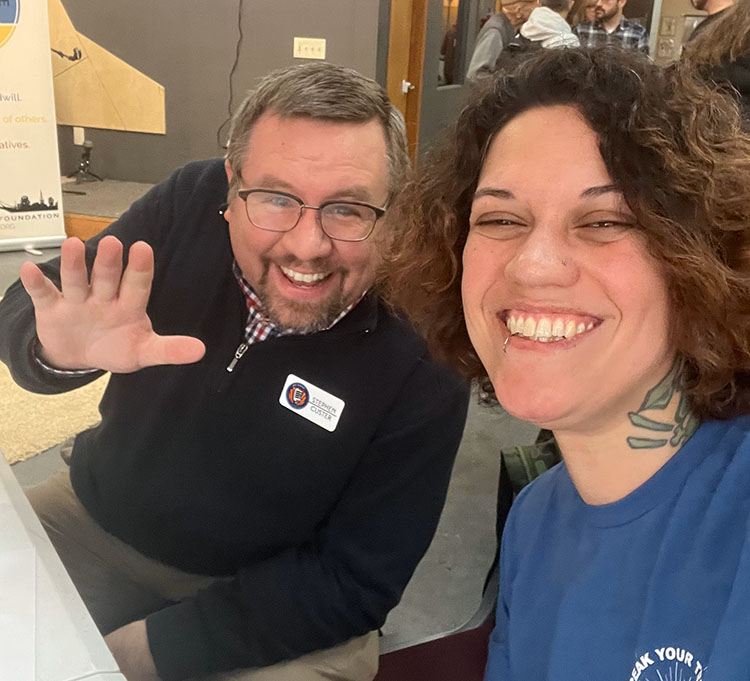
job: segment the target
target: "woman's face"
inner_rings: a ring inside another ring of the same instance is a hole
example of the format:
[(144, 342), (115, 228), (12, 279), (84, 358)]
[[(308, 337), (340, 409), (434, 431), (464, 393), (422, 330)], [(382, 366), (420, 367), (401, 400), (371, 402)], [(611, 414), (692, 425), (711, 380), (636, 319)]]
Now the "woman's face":
[(632, 225), (635, 220), (609, 175), (599, 151), (597, 136), (573, 107), (559, 106), (532, 109), (511, 120), (494, 138), (482, 169), (472, 207), (469, 236), (463, 254), (463, 305), (470, 338), (493, 383), (499, 402), (514, 416), (554, 430), (591, 431), (606, 429), (627, 418), (627, 412), (638, 408), (646, 392), (667, 373), (675, 356), (668, 343), (669, 308), (666, 282)]

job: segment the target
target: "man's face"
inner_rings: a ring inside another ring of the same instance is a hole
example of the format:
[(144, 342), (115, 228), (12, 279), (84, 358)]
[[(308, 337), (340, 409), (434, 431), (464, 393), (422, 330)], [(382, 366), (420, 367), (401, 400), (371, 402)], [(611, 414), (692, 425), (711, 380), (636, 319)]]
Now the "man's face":
[[(289, 232), (271, 232), (256, 227), (249, 221), (243, 200), (236, 196), (225, 212), (234, 256), (244, 276), (259, 295), (274, 322), (285, 328), (308, 332), (327, 328), (346, 307), (358, 300), (373, 281), (377, 259), (376, 238), (355, 242), (332, 241), (321, 229), (318, 211), (305, 208), (297, 225)], [(385, 133), (381, 124), (375, 120), (360, 124), (323, 121), (300, 117), (285, 117), (267, 112), (256, 123), (251, 133), (239, 180), (240, 189), (262, 189), (282, 191), (298, 196), (307, 206), (318, 206), (329, 200), (358, 201), (383, 206), (387, 200), (388, 186)], [(231, 180), (233, 173), (226, 163), (227, 176)]]
[(622, 9), (625, 4), (624, 0), (596, 0), (595, 7), (595, 11), (596, 19), (600, 21), (608, 21), (622, 14)]
[(531, 13), (536, 7), (540, 6), (539, 0), (511, 0), (508, 2), (504, 2), (502, 6), (502, 10), (511, 22), (517, 32), (528, 19)]

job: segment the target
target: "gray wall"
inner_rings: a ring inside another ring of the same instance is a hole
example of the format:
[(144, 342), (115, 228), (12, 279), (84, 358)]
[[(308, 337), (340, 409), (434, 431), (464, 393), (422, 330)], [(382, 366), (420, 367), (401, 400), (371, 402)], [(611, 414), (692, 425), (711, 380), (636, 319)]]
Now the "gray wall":
[[(292, 58), (293, 36), (327, 38), (327, 61), (350, 66), (371, 77), (382, 76), (383, 40), (387, 43), (387, 27), (383, 27), (380, 54), (378, 50), (378, 31), (382, 0), (152, 0), (62, 0), (76, 29), (166, 88), (166, 135), (158, 135), (87, 129), (87, 136), (94, 143), (91, 170), (107, 178), (154, 183), (166, 177), (173, 169), (193, 159), (216, 157), (223, 153), (217, 141), (217, 130), (228, 116), (229, 78), (238, 38), (238, 7), (242, 1), (242, 42), (239, 62), (232, 79), (234, 90), (232, 106), (236, 106), (256, 79), (274, 69), (300, 61)], [(58, 126), (62, 174), (68, 174), (77, 169), (81, 148), (72, 144), (72, 127)], [(228, 129), (223, 127), (222, 143)]]

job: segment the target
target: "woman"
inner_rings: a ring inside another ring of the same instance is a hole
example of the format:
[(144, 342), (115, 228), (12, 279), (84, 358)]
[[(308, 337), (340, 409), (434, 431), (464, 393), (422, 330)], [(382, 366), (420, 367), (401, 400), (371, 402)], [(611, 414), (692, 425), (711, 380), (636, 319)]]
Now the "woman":
[(586, 22), (592, 23), (596, 20), (595, 11), (596, 0), (574, 0), (573, 4), (567, 18), (568, 22), (573, 29), (579, 24)]
[(746, 679), (750, 668), (750, 544), (747, 539), (750, 510), (750, 193), (750, 139), (740, 132), (738, 111), (731, 99), (705, 87), (679, 65), (663, 71), (632, 51), (545, 50), (504, 75), (464, 107), (447, 151), (406, 188), (390, 218), (404, 226), (390, 257), (390, 294), (427, 336), (435, 353), (474, 378), (490, 380), (500, 403), (510, 414), (554, 431), (564, 462), (536, 479), (516, 499), (503, 534), (497, 619), (486, 674), (487, 681), (647, 680), (690, 679)]

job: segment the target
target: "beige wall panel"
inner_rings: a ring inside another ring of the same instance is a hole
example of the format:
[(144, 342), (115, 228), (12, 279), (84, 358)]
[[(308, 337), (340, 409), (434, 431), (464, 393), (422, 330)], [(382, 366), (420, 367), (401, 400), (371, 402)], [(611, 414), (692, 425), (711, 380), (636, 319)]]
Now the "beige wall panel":
[(55, 94), (56, 117), (58, 124), (125, 130), (124, 123), (104, 89), (90, 60), (84, 58), (73, 67), (68, 69), (53, 78)]
[(123, 127), (118, 128), (108, 125), (98, 125), (92, 127), (105, 127), (109, 129), (121, 129), (134, 132), (165, 133), (165, 92), (163, 86), (141, 73), (84, 36), (80, 36), (85, 50), (89, 57), (99, 81), (123, 123)]
[(77, 32), (59, 0), (49, 0), (51, 47), (71, 56), (76, 48), (81, 51), (81, 58), (73, 61), (52, 53), (57, 124), (148, 133), (165, 134), (165, 92), (163, 87), (83, 35)]

